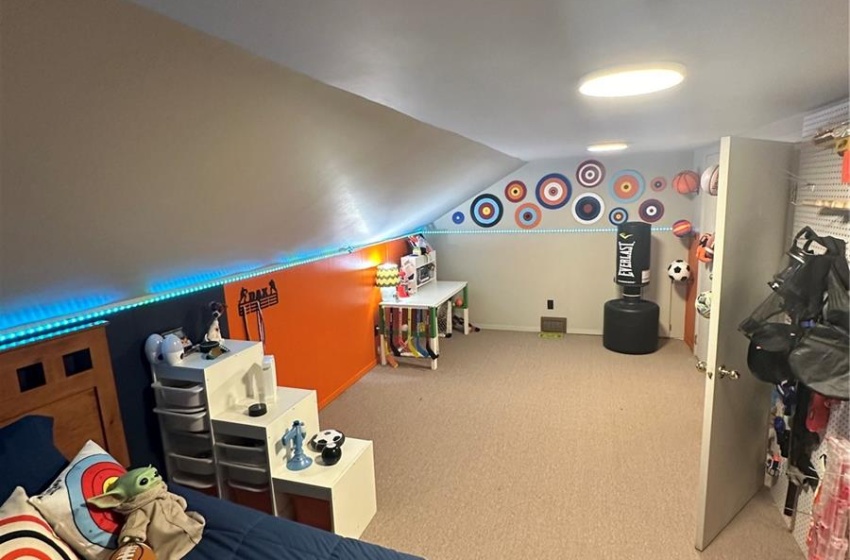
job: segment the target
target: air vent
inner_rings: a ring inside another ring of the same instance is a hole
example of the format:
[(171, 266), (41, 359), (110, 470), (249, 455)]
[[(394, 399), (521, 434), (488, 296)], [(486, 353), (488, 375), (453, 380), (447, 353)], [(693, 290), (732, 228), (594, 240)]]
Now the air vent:
[(543, 333), (557, 333), (566, 334), (567, 330), (567, 319), (564, 317), (541, 317), (540, 324), (540, 331)]

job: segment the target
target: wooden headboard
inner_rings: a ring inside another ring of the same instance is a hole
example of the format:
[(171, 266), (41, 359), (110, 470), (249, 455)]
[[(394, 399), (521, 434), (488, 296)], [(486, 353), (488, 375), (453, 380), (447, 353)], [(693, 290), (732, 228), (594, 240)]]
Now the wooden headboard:
[(73, 458), (88, 439), (94, 440), (126, 467), (130, 462), (117, 397), (104, 324), (94, 327), (0, 353), (0, 427), (24, 416), (33, 414), (54, 417), (54, 441), (57, 448), (69, 459)]

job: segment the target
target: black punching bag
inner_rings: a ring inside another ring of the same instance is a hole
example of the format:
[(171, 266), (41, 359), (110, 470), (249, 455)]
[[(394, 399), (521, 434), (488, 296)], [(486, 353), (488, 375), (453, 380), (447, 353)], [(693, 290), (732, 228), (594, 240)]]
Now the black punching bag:
[(629, 297), (640, 297), (640, 289), (649, 283), (650, 275), (651, 226), (647, 223), (638, 222), (627, 222), (619, 225), (617, 230), (616, 271), (615, 282), (624, 288), (624, 296)]
[(604, 306), (603, 329), (603, 346), (609, 350), (629, 354), (645, 354), (655, 352), (658, 346), (659, 307), (656, 303), (641, 299), (641, 289), (650, 283), (651, 224), (640, 222), (626, 222), (618, 226), (616, 242), (616, 266), (615, 283), (623, 287), (623, 298), (607, 301)]

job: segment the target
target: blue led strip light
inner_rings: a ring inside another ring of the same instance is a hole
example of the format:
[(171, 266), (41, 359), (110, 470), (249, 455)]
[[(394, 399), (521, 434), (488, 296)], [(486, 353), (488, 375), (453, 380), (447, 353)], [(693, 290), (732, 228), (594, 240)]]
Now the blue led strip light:
[(94, 321), (96, 322), (86, 323), (67, 328), (54, 331), (44, 334), (21, 339), (16, 341), (0, 345), (0, 352), (41, 341), (61, 336), (67, 334), (80, 331), (107, 324), (107, 321)]
[[(294, 259), (287, 262), (262, 268), (249, 272), (223, 277), (193, 286), (138, 298), (96, 308), (80, 314), (60, 318), (16, 330), (10, 330), (0, 334), (0, 350), (4, 349), (12, 343), (17, 346), (56, 336), (57, 328), (67, 333), (69, 327), (85, 322), (102, 319), (109, 315), (146, 305), (163, 301), (230, 283), (237, 282), (294, 267), (345, 254), (349, 254), (364, 248), (405, 238), (416, 233), (425, 233), (420, 229), (410, 233), (383, 240), (355, 246), (348, 246), (336, 249), (314, 253), (312, 256)], [(45, 338), (37, 338), (43, 334)]]
[[(518, 228), (506, 229), (489, 229), (481, 228), (477, 229), (427, 230), (421, 232), (425, 235), (442, 235), (465, 234), (469, 235), (482, 234), (576, 234), (599, 233), (616, 233), (618, 228), (612, 227), (608, 227), (592, 228), (583, 227), (579, 228), (540, 228), (527, 230)], [(661, 227), (653, 227), (652, 232), (667, 232), (672, 231), (672, 227), (667, 226)]]

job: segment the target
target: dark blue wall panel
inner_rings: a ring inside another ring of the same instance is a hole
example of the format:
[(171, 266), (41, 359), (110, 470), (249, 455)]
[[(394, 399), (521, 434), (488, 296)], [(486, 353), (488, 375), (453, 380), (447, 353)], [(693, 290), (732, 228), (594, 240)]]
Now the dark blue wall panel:
[[(180, 297), (139, 307), (110, 317), (107, 332), (118, 396), (132, 466), (152, 464), (161, 469), (165, 467), (163, 459), (159, 427), (156, 416), (152, 411), (155, 406), (150, 368), (143, 352), (144, 341), (152, 333), (160, 333), (178, 327), (183, 327), (185, 332), (193, 342), (201, 341), (210, 321), (209, 306), (210, 301), (224, 302), (224, 292), (221, 286)], [(220, 319), (223, 336), (228, 334), (225, 316)]]

